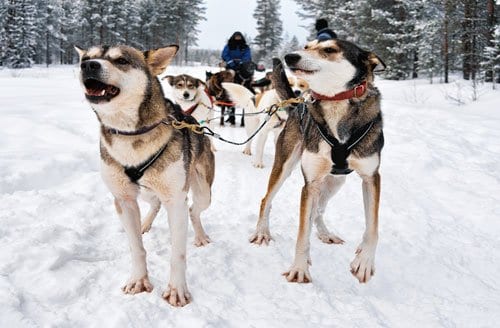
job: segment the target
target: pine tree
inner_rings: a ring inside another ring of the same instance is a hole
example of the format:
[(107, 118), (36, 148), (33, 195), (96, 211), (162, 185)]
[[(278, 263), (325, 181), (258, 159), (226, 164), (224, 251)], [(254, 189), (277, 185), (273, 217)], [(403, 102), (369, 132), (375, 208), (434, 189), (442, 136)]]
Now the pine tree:
[(258, 33), (254, 40), (258, 50), (257, 54), (253, 57), (255, 61), (263, 60), (269, 62), (272, 56), (275, 56), (279, 50), (279, 47), (282, 41), (282, 36), (283, 28), (279, 13), (280, 7), (280, 0), (257, 0), (257, 5), (255, 10), (253, 16), (257, 21), (257, 31)]
[(7, 41), (6, 36), (6, 28), (7, 6), (7, 2), (4, 0), (0, 0), (0, 66), (4, 65), (5, 54)]
[(493, 89), (496, 89), (495, 83), (500, 83), (500, 24), (497, 24), (496, 28), (493, 33), (492, 39), (489, 46), (485, 47), (483, 58), (481, 65), (486, 73), (485, 76), (486, 80), (493, 82)]
[(5, 45), (4, 58), (3, 62), (9, 67), (14, 68), (26, 68), (32, 66), (36, 54), (35, 50), (37, 37), (36, 14), (36, 8), (33, 0), (8, 0), (6, 3), (7, 10), (5, 18)]

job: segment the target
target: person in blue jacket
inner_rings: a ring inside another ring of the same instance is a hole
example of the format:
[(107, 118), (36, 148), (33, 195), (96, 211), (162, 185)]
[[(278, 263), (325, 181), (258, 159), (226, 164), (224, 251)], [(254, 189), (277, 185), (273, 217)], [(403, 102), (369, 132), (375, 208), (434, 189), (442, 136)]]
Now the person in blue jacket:
[[(223, 49), (221, 56), (225, 63), (227, 69), (231, 69), (235, 71), (235, 75), (234, 82), (242, 85), (249, 89), (252, 92), (254, 92), (253, 88), (251, 87), (255, 65), (252, 61), (251, 51), (242, 33), (236, 30), (232, 35)], [(233, 125), (235, 124), (234, 109), (233, 107), (228, 110), (230, 114), (227, 121)], [(242, 117), (242, 126), (244, 125), (244, 121)]]

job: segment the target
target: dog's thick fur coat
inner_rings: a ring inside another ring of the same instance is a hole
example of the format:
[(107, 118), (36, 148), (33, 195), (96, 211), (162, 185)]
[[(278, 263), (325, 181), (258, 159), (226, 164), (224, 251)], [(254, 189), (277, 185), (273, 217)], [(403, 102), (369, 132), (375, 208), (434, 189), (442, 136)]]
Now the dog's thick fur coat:
[[(140, 213), (137, 199), (140, 192), (153, 205), (148, 217), (154, 217), (159, 208), (159, 201), (167, 209), (172, 248), (171, 252), (170, 281), (162, 297), (174, 306), (185, 306), (191, 299), (185, 279), (187, 224), (189, 214), (195, 231), (195, 243), (199, 245), (207, 244), (209, 240), (201, 225), (200, 213), (209, 206), (211, 199), (211, 187), (214, 177), (214, 157), (207, 137), (184, 130), (178, 130), (168, 123), (175, 119), (180, 120), (185, 119), (179, 109), (164, 98), (161, 86), (156, 76), (162, 73), (175, 55), (179, 47), (173, 46), (142, 52), (133, 48), (122, 46), (113, 47), (99, 46), (85, 50), (77, 48), (80, 58), (80, 80), (87, 99), (101, 124), (100, 146), (102, 178), (114, 197), (116, 210), (129, 240), (132, 260), (132, 270), (130, 278), (123, 288), (124, 293), (133, 294), (145, 291), (150, 292), (153, 287), (149, 280), (146, 262), (146, 252), (142, 243)], [(125, 168), (140, 167), (153, 159), (152, 163), (135, 183), (125, 172)], [(187, 195), (192, 190), (193, 205), (188, 209)], [(143, 131), (152, 126), (156, 126), (146, 132), (133, 135), (134, 131)]]
[[(323, 214), (329, 199), (338, 191), (345, 181), (346, 175), (331, 175), (332, 164), (331, 153), (332, 149), (319, 132), (317, 124), (321, 124), (343, 144), (357, 129), (372, 121), (373, 125), (364, 137), (355, 145), (347, 159), (348, 166), (359, 174), (362, 179), (363, 198), (365, 213), (366, 229), (351, 266), (351, 272), (361, 282), (367, 282), (375, 272), (374, 262), (378, 236), (378, 215), (381, 181), (379, 171), (381, 152), (384, 143), (380, 105), (380, 93), (373, 83), (373, 72), (376, 66), (383, 64), (379, 58), (372, 53), (365, 51), (346, 41), (333, 39), (321, 42), (315, 40), (308, 43), (304, 50), (286, 55), (285, 60), (292, 72), (306, 80), (313, 91), (328, 98), (353, 88), (366, 80), (367, 90), (361, 95), (348, 99), (336, 101), (330, 100), (318, 100), (308, 103), (306, 111), (291, 107), (287, 122), (277, 141), (274, 163), (268, 184), (267, 192), (261, 203), (259, 217), (255, 233), (251, 236), (250, 241), (257, 244), (268, 243), (271, 239), (269, 228), (269, 217), (272, 200), (299, 160), (306, 185), (302, 189), (300, 205), (300, 221), (294, 262), (284, 275), (289, 282), (311, 282), (309, 267), (311, 261), (309, 253), (311, 225), (316, 224), (319, 238), (326, 243), (342, 244), (342, 239), (328, 231), (323, 221)], [(294, 96), (287, 83), (281, 62), (276, 61), (273, 76), (273, 82), (282, 99), (287, 99)]]

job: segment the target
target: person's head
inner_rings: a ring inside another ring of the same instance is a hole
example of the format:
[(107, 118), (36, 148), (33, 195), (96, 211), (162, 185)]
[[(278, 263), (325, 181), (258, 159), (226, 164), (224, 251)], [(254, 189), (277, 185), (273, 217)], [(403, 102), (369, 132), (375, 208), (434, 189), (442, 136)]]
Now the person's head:
[(228, 44), (231, 49), (246, 47), (246, 41), (242, 33), (238, 31), (237, 31), (235, 32), (234, 32), (228, 41)]

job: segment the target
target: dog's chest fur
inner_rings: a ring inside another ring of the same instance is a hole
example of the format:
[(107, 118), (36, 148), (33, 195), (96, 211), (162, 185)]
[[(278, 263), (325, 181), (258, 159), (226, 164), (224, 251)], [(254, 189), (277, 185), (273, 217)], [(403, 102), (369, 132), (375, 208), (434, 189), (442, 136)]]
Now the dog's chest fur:
[[(290, 112), (291, 119), (290, 124), (296, 124), (301, 126), (301, 138), (304, 144), (304, 148), (311, 152), (316, 153), (320, 152), (320, 144), (327, 144), (319, 132), (316, 123), (327, 125), (330, 132), (341, 144), (347, 142), (355, 130), (375, 119), (380, 112), (380, 96), (377, 89), (373, 89), (363, 100), (355, 101), (351, 100), (343, 101), (318, 101), (308, 105), (305, 115), (302, 117), (295, 111)], [(359, 158), (369, 156), (380, 151), (383, 145), (382, 122), (375, 124), (361, 141), (354, 147), (351, 155)], [(329, 152), (323, 154), (329, 156)]]

